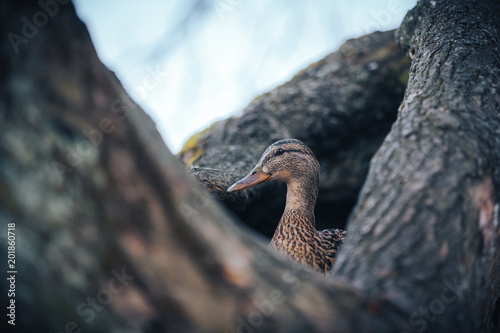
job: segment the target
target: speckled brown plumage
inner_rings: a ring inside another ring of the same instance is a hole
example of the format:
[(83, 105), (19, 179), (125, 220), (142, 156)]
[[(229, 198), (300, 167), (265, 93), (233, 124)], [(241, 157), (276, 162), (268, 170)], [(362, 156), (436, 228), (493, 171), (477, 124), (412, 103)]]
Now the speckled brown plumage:
[(329, 229), (317, 231), (314, 226), (314, 216), (308, 217), (299, 211), (286, 210), (283, 215), (270, 243), (270, 246), (287, 255), (299, 262), (305, 265), (312, 267), (321, 272), (326, 272), (330, 271), (334, 264), (337, 251), (339, 250), (345, 236), (345, 231), (337, 229)]
[(245, 177), (229, 188), (228, 192), (242, 190), (271, 179), (281, 180), (287, 184), (287, 197), (285, 210), (271, 241), (270, 246), (299, 262), (324, 273), (329, 272), (335, 262), (335, 257), (344, 239), (346, 232), (338, 229), (329, 229), (317, 231), (315, 227), (314, 207), (318, 193), (320, 168), (319, 163), (311, 150), (299, 140), (290, 139), (277, 141), (269, 147), (263, 154), (256, 167)]

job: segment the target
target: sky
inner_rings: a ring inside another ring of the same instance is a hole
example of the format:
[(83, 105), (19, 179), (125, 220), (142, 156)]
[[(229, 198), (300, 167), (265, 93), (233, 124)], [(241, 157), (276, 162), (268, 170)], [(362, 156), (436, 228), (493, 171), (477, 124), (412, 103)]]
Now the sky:
[(291, 79), (297, 72), (338, 49), (345, 40), (376, 31), (384, 31), (398, 27), (407, 11), (416, 4), (416, 0), (238, 0), (167, 0), (123, 1), (74, 0), (77, 12), (86, 25), (101, 61), (116, 74), (129, 94), (154, 120), (160, 133), (172, 152), (177, 153), (190, 136), (219, 120), (239, 113), (256, 97)]

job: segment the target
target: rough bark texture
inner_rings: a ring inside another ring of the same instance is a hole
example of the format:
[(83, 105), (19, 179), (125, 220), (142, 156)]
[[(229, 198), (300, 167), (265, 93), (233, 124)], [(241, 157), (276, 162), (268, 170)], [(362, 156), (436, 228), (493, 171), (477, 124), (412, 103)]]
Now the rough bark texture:
[[(408, 85), (397, 121), (372, 161), (370, 171), (348, 226), (348, 236), (331, 276), (324, 277), (296, 265), (270, 250), (258, 235), (231, 220), (218, 203), (188, 177), (182, 165), (169, 153), (150, 118), (130, 100), (115, 77), (99, 62), (84, 25), (78, 20), (71, 4), (59, 5), (58, 13), (15, 51), (7, 38), (2, 39), (0, 65), (0, 217), (4, 236), (6, 222), (16, 223), (16, 326), (20, 331), (155, 332), (444, 332), (498, 332), (500, 319), (498, 193), (500, 178), (500, 98), (498, 91), (500, 72), (498, 29), (492, 1), (432, 1), (419, 3), (406, 17), (397, 39), (413, 56)], [(22, 34), (23, 24), (42, 9), (38, 5), (13, 0), (0, 5), (0, 35)], [(247, 172), (235, 166), (234, 173), (229, 166), (212, 171), (214, 179)], [(263, 122), (262, 126), (234, 128), (269, 131), (266, 114), (248, 121)], [(260, 145), (279, 136), (263, 134)], [(240, 141), (237, 145), (259, 149), (248, 142)], [(1, 290), (6, 290), (6, 279), (0, 279)], [(1, 255), (6, 258), (6, 246), (1, 246)], [(324, 152), (341, 149), (333, 145)], [(363, 119), (362, 113), (353, 119)]]
[(408, 13), (398, 32), (398, 42), (413, 55), (408, 85), (398, 119), (371, 163), (369, 174), (350, 222), (347, 241), (335, 268), (335, 274), (344, 277), (373, 296), (387, 298), (409, 313), (416, 313), (411, 320), (416, 329), (423, 330), (429, 327), (443, 332), (454, 326), (458, 331), (469, 332), (498, 330), (500, 261), (499, 252), (498, 201), (500, 184), (500, 96), (498, 91), (500, 80), (500, 45), (493, 2), (467, 1), (453, 2), (425, 1)]
[(225, 190), (252, 169), (265, 149), (273, 142), (285, 138), (296, 138), (306, 143), (314, 152), (320, 162), (322, 170), (319, 196), (316, 211), (317, 227), (321, 229), (334, 227), (343, 228), (367, 174), (370, 159), (379, 147), (395, 119), (407, 81), (409, 60), (396, 46), (393, 31), (371, 34), (345, 43), (339, 50), (305, 69), (288, 82), (257, 98), (240, 115), (218, 122), (189, 140), (180, 154), (181, 159), (190, 167), (190, 173), (211, 192), (215, 195), (245, 223), (269, 237), (273, 234), (284, 208), (285, 192), (283, 184), (271, 183), (245, 191), (228, 195)]

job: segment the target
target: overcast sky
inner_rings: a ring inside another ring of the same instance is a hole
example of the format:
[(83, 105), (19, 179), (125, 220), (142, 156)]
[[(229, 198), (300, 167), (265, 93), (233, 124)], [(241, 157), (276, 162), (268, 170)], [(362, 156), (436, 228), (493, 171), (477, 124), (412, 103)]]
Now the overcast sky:
[(101, 60), (116, 74), (134, 100), (144, 108), (155, 121), (159, 130), (170, 149), (176, 153), (191, 135), (218, 120), (240, 112), (255, 97), (292, 78), (298, 71), (334, 51), (346, 40), (378, 30), (382, 31), (397, 28), (407, 11), (415, 5), (416, 0), (242, 0), (171, 0), (123, 1), (74, 0), (78, 14), (86, 24)]

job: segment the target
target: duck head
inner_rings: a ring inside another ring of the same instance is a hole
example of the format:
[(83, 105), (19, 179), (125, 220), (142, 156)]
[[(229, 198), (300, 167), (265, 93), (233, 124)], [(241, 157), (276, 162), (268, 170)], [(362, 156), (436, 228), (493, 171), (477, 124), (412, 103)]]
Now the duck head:
[(276, 142), (269, 146), (263, 154), (254, 169), (246, 176), (227, 189), (227, 192), (234, 192), (246, 189), (269, 180), (279, 180), (285, 182), (289, 188), (300, 187), (308, 187), (317, 194), (319, 179), (320, 167), (319, 163), (310, 148), (300, 141), (295, 139), (284, 139)]

